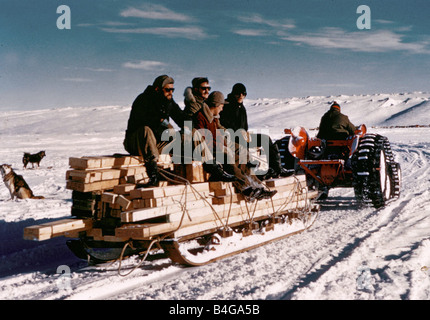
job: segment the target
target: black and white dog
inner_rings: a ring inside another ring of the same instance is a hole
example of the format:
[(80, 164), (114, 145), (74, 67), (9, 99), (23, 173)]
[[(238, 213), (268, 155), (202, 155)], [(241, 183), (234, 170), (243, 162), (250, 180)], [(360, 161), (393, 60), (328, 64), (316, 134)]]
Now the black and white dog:
[(38, 164), (37, 165), (38, 168), (40, 163), (40, 162), (46, 155), (45, 151), (41, 151), (35, 154), (25, 153), (24, 154), (23, 159), (22, 159), (24, 166), (25, 169), (28, 163), (30, 163), (32, 164), (32, 168), (34, 168), (34, 163)]
[(0, 171), (2, 175), (4, 183), (8, 189), (10, 193), (12, 200), (16, 197), (16, 198), (25, 199), (29, 198), (34, 199), (44, 199), (44, 196), (35, 196), (30, 188), (22, 176), (17, 174), (13, 171), (12, 166), (8, 164), (2, 164), (0, 167)]

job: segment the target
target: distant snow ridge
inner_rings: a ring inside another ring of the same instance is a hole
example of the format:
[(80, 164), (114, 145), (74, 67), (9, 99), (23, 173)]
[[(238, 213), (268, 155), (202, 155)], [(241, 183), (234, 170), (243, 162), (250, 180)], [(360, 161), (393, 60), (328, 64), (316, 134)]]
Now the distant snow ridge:
[[(413, 93), (379, 94), (367, 95), (311, 96), (299, 98), (295, 97), (279, 99), (270, 98), (250, 99), (245, 100), (245, 106), (247, 110), (250, 129), (254, 131), (265, 130), (272, 136), (281, 136), (285, 128), (292, 128), (296, 126), (303, 126), (308, 129), (317, 128), (322, 116), (329, 108), (332, 102), (336, 100), (341, 106), (342, 110), (356, 126), (363, 123), (369, 126), (397, 126), (430, 125), (430, 114), (429, 109), (430, 97), (429, 93), (417, 92)], [(102, 106), (98, 107), (64, 108), (35, 110), (19, 112), (14, 111), (0, 112), (0, 135), (15, 134), (25, 135), (44, 134), (51, 132), (62, 133), (69, 135), (88, 133), (103, 134), (107, 132), (117, 132), (118, 137), (123, 137), (125, 130), (131, 106)], [(179, 102), (181, 98), (175, 97)]]

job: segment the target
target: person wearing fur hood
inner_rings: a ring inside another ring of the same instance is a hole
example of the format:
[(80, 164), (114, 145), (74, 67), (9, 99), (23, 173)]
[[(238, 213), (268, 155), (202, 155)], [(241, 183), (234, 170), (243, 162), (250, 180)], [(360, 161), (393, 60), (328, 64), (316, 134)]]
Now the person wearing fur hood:
[[(184, 92), (184, 102), (185, 106), (184, 110), (184, 114), (187, 120), (191, 120), (194, 124), (197, 115), (200, 111), (205, 110), (207, 115), (211, 116), (207, 113), (209, 109), (208, 105), (206, 104), (206, 100), (209, 96), (210, 87), (209, 86), (209, 80), (204, 77), (197, 77), (192, 80), (192, 87), (187, 87)], [(210, 179), (213, 181), (218, 181), (231, 182), (237, 180), (234, 175), (225, 172), (221, 165), (214, 161), (213, 152), (215, 149), (208, 147), (209, 141), (205, 141), (198, 130), (194, 128), (188, 128), (192, 133), (194, 151), (197, 147), (203, 154), (203, 169), (210, 174)], [(183, 129), (187, 131), (187, 128)]]
[(184, 114), (191, 120), (195, 114), (202, 109), (205, 104), (207, 107), (206, 100), (208, 99), (211, 88), (209, 85), (209, 80), (205, 77), (197, 77), (192, 80), (192, 87), (187, 87), (184, 92), (184, 105), (185, 103)]

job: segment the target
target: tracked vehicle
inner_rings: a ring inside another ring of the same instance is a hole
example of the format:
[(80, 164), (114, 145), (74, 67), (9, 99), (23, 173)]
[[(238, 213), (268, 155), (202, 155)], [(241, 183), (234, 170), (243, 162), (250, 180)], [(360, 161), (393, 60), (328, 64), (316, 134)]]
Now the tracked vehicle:
[(310, 137), (305, 128), (299, 127), (292, 129), (285, 129), (286, 136), (276, 142), (282, 153), (284, 167), (295, 169), (297, 173), (304, 172), (307, 177), (308, 186), (312, 189), (320, 190), (319, 199), (325, 199), (328, 195), (329, 190), (333, 188), (354, 188), (355, 197), (360, 205), (369, 205), (379, 208), (383, 207), (391, 201), (399, 197), (401, 184), (401, 171), (400, 164), (396, 162), (389, 142), (387, 138), (377, 134), (367, 133), (367, 127), (363, 124), (357, 128), (354, 135), (349, 137), (345, 140), (326, 140)]

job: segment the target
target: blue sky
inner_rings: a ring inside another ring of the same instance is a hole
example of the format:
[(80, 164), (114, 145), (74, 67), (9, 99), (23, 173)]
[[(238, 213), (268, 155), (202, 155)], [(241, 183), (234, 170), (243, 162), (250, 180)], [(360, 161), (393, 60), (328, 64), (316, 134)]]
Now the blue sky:
[[(160, 74), (168, 74), (176, 80), (175, 100), (182, 101), (184, 87), (189, 86), (193, 77), (207, 75), (214, 90), (229, 93), (234, 83), (241, 82), (248, 87), (248, 98), (284, 98), (314, 95), (364, 94), (421, 91), (429, 91), (430, 79), (430, 2), (426, 0), (399, 1), (395, 0), (273, 0), (202, 1), (190, 0), (161, 0), (157, 1), (109, 0), (42, 0), (0, 0), (0, 110), (24, 110), (42, 108), (107, 105), (129, 105), (139, 93)], [(62, 15), (57, 13), (59, 5), (68, 5), (71, 11), (71, 29), (57, 29), (57, 19)], [(359, 5), (367, 5), (370, 9), (371, 30), (357, 29), (357, 19), (362, 15), (356, 11)]]

